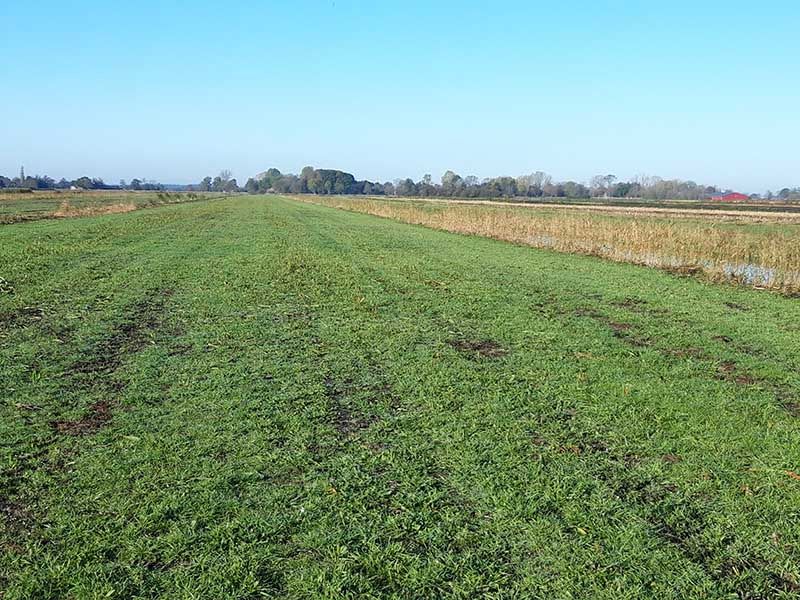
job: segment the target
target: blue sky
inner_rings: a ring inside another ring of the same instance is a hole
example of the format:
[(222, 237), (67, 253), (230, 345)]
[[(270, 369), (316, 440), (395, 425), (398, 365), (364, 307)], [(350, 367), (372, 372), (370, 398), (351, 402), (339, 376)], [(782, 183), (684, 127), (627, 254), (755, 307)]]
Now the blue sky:
[(796, 1), (544, 2), (395, 1), (189, 2), (25, 1), (1, 0), (0, 70), (3, 80), (0, 173), (14, 175), (23, 163), (29, 173), (46, 173), (55, 177), (100, 176), (110, 182), (137, 177), (183, 183), (229, 168), (240, 181), (270, 166), (297, 173), (304, 165), (347, 169), (360, 178), (383, 180), (432, 173), (436, 180), (446, 168), (480, 177), (546, 171), (558, 179), (588, 180), (594, 174), (613, 173), (624, 179), (639, 174), (685, 178), (751, 192), (800, 185), (800, 3)]

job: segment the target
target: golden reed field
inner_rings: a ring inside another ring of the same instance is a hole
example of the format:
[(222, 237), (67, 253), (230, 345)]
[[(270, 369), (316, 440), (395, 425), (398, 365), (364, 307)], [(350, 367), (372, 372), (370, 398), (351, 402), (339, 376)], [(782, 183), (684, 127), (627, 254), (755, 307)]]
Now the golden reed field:
[(725, 211), (664, 210), (632, 207), (552, 206), (508, 204), (497, 202), (470, 202), (370, 199), (346, 197), (299, 196), (298, 200), (369, 214), (456, 233), (481, 236), (558, 251), (598, 256), (615, 261), (633, 263), (690, 274), (697, 273), (716, 281), (728, 281), (795, 294), (800, 292), (800, 214), (787, 212)]

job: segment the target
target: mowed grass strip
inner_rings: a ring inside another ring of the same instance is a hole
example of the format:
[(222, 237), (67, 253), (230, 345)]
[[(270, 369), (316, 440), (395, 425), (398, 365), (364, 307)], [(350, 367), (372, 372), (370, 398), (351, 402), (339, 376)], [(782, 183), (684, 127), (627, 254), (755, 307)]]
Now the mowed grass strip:
[(0, 575), (3, 598), (184, 597), (395, 597), (790, 598), (800, 593), (800, 427), (800, 305), (790, 298), (672, 276), (660, 271), (462, 236), (273, 197), (240, 197), (99, 217), (9, 225), (0, 229)]

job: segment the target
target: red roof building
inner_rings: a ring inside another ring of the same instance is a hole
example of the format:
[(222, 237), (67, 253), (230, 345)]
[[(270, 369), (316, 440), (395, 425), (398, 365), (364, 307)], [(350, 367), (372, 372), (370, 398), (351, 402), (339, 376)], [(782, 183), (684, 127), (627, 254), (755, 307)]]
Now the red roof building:
[(715, 201), (742, 201), (749, 200), (749, 196), (741, 193), (735, 192), (731, 192), (727, 193), (717, 194), (711, 196), (711, 199)]

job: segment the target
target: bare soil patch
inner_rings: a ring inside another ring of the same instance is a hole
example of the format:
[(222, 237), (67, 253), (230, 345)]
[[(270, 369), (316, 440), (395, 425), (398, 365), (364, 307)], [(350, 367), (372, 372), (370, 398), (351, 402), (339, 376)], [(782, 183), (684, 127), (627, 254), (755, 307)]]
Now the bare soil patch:
[(350, 405), (347, 401), (349, 390), (352, 386), (352, 381), (348, 380), (337, 383), (333, 378), (327, 377), (324, 383), (326, 395), (329, 401), (331, 421), (341, 439), (346, 439), (368, 428), (379, 420), (377, 415), (365, 413)]
[(751, 308), (734, 302), (725, 302), (725, 306), (733, 310), (741, 312), (750, 312)]
[(77, 436), (92, 434), (100, 429), (110, 422), (112, 418), (112, 405), (107, 401), (99, 401), (92, 404), (89, 408), (88, 412), (82, 417), (76, 420), (58, 420), (51, 422), (51, 427), (61, 434)]
[(507, 355), (508, 351), (495, 341), (487, 339), (480, 340), (458, 339), (448, 341), (448, 344), (459, 352), (472, 356), (477, 356), (489, 358), (499, 358)]
[(27, 326), (33, 323), (41, 321), (45, 315), (44, 308), (32, 306), (27, 306), (8, 312), (0, 314), (0, 326), (8, 328), (19, 328)]

